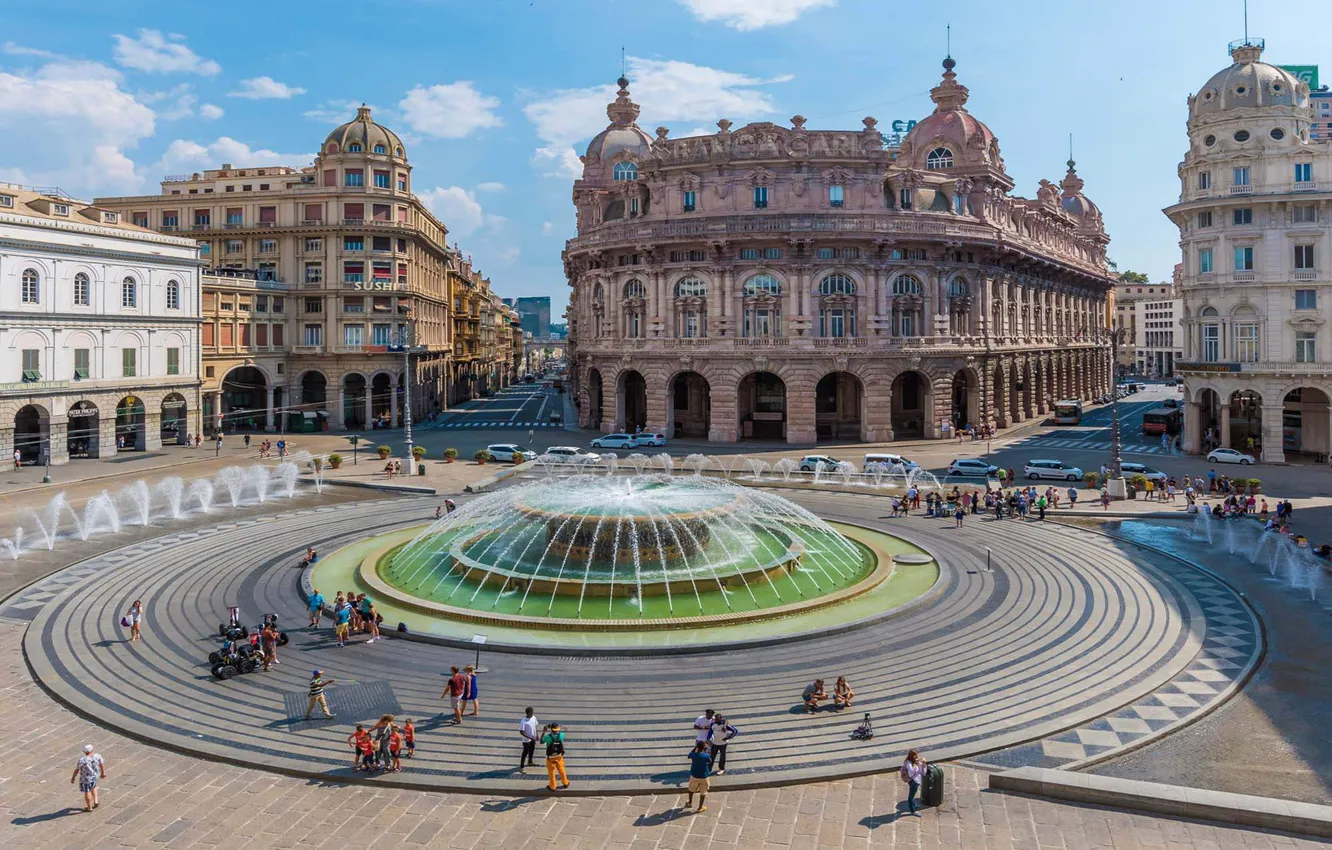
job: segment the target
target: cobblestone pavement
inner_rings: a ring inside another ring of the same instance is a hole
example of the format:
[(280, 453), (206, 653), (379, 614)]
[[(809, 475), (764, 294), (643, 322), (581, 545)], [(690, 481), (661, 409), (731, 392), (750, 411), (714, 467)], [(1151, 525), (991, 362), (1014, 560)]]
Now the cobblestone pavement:
[[(0, 731), (8, 745), (0, 749), (0, 837), (23, 850), (68, 850), (130, 848), (355, 848), (367, 850), (418, 846), (504, 850), (785, 850), (789, 848), (1084, 848), (1164, 848), (1168, 850), (1315, 847), (1320, 843), (1284, 835), (1058, 803), (983, 790), (985, 774), (957, 767), (947, 768), (950, 785), (945, 805), (918, 818), (899, 815), (903, 787), (893, 773), (844, 781), (728, 793), (720, 781), (704, 815), (683, 812), (684, 796), (549, 798), (544, 796), (509, 798), (434, 793), (314, 782), (198, 760), (107, 733), (54, 703), (27, 675), (18, 647), (24, 624), (0, 621)], [(81, 796), (68, 779), (81, 744), (91, 741), (108, 761), (108, 779), (101, 784), (101, 807), (91, 815), (81, 812)], [(572, 779), (577, 782), (577, 758), (571, 754)]]

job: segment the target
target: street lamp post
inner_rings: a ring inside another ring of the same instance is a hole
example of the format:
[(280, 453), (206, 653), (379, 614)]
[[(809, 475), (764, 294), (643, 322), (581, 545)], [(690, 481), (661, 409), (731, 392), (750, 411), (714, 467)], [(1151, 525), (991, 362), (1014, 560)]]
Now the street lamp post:
[(1112, 437), (1110, 475), (1106, 483), (1107, 490), (1111, 498), (1118, 500), (1127, 498), (1127, 487), (1122, 471), (1122, 453), (1121, 422), (1118, 401), (1119, 397), (1116, 370), (1120, 346), (1127, 329), (1122, 328), (1110, 329), (1109, 348), (1110, 359), (1112, 410)]
[(411, 318), (409, 313), (406, 325), (402, 333), (402, 340), (404, 356), (404, 420), (406, 451), (406, 457), (409, 463), (408, 467), (414, 475), (416, 463), (413, 451), (414, 447), (412, 432), (412, 408), (411, 389), (412, 385), (411, 356)]

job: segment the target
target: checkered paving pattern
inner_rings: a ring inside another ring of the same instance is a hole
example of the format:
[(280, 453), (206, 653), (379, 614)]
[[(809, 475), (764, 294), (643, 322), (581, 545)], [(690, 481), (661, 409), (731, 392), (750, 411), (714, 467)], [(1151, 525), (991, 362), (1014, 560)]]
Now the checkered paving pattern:
[[(1053, 435), (1035, 435), (1015, 442), (1009, 448), (1061, 448), (1075, 450), (1110, 452), (1112, 445), (1109, 439), (1083, 439), (1064, 437)], [(1171, 455), (1170, 451), (1157, 444), (1126, 444), (1122, 446), (1122, 453), (1129, 454)]]
[(1024, 766), (1072, 769), (1113, 756), (1165, 734), (1216, 707), (1242, 685), (1262, 657), (1263, 645), (1256, 616), (1231, 588), (1209, 574), (1178, 564), (1173, 576), (1190, 590), (1203, 609), (1206, 634), (1200, 651), (1188, 668), (1150, 695), (1094, 721), (1035, 742), (972, 759), (973, 764), (1006, 768)]

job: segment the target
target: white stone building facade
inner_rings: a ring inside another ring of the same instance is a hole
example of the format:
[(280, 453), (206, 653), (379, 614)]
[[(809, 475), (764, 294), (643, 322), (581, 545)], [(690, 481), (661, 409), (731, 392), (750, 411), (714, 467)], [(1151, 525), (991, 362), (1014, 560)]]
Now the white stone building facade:
[(119, 451), (150, 451), (199, 431), (199, 263), (196, 242), (130, 225), (118, 213), (68, 198), (0, 183), (0, 453), (8, 462), (17, 448), (23, 464), (66, 463), (72, 458), (113, 456)]
[(1133, 314), (1135, 332), (1134, 349), (1134, 364), (1136, 373), (1149, 378), (1173, 377), (1176, 361), (1182, 358), (1183, 333), (1180, 321), (1183, 305), (1180, 299), (1162, 299), (1143, 299), (1129, 303)]
[(1164, 211), (1179, 228), (1184, 261), (1179, 293), (1183, 302), (1184, 359), (1175, 366), (1185, 379), (1185, 448), (1201, 452), (1205, 431), (1212, 430), (1221, 445), (1252, 450), (1266, 462), (1326, 458), (1332, 441), (1332, 330), (1326, 324), (1332, 305), (1332, 149), (1311, 139), (1312, 112), (1308, 87), (1286, 70), (1260, 61), (1264, 43), (1258, 38), (1231, 44), (1232, 65), (1215, 74), (1189, 101), (1189, 149), (1179, 168), (1181, 200)]

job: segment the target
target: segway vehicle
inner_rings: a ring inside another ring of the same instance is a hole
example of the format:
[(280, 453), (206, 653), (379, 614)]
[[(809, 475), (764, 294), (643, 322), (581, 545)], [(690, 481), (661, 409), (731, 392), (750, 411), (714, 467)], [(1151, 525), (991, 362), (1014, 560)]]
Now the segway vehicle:
[(233, 606), (228, 608), (229, 614), (229, 623), (219, 625), (219, 633), (220, 637), (230, 640), (238, 640), (243, 639), (249, 636), (249, 630), (245, 626), (240, 624), (239, 617), (239, 606)]

